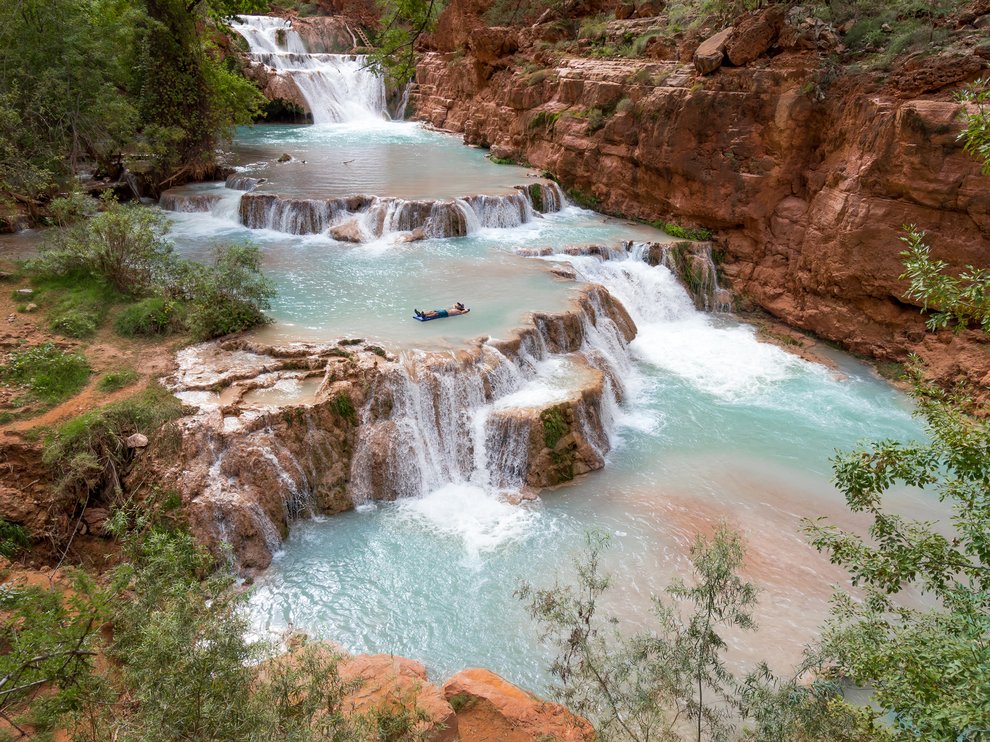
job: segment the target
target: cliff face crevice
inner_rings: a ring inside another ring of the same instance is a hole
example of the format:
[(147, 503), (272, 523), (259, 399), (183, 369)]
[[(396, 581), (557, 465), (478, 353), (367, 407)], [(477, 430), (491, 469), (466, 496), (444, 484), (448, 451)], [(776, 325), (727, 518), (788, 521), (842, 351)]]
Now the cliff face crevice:
[[(760, 308), (794, 326), (875, 358), (900, 361), (913, 351), (932, 363), (936, 378), (948, 367), (943, 349), (982, 342), (976, 334), (945, 343), (927, 338), (922, 315), (904, 299), (906, 284), (900, 280), (903, 225), (914, 224), (927, 231), (934, 253), (957, 269), (969, 264), (985, 265), (990, 254), (990, 182), (958, 141), (960, 105), (947, 93), (917, 93), (955, 78), (898, 69), (887, 88), (849, 75), (832, 80), (816, 52), (785, 52), (746, 67), (726, 68), (702, 77), (694, 66), (671, 61), (554, 59), (534, 46), (515, 52), (515, 44), (476, 42), (475, 35), (520, 35), (511, 30), (486, 29), (466, 34), (466, 46), (455, 53), (424, 53), (413, 98), (417, 117), (436, 127), (463, 133), (466, 142), (490, 148), (496, 157), (512, 158), (550, 171), (580, 202), (605, 212), (712, 229), (723, 255), (722, 271), (744, 307)], [(986, 348), (953, 356), (952, 370), (980, 384), (990, 369)], [(968, 74), (985, 68), (983, 59), (975, 53), (952, 63)], [(495, 58), (491, 50), (508, 49), (515, 56)], [(930, 62), (928, 72), (946, 66), (938, 59)]]

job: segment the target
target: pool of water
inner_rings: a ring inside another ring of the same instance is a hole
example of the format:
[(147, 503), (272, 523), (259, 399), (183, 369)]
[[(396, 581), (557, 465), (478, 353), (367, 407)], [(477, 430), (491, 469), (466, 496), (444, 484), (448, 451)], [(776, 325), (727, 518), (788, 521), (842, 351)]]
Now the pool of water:
[[(459, 137), (428, 131), (416, 123), (363, 120), (354, 123), (329, 126), (266, 125), (239, 129), (232, 160), (243, 175), (269, 179), (257, 189), (295, 197), (325, 197), (361, 194), (416, 199), (447, 199), (480, 193), (491, 194), (511, 192), (516, 185), (524, 185), (532, 179), (533, 171), (512, 165), (492, 166), (484, 150), (465, 146)], [(278, 158), (287, 154), (293, 159), (279, 164)]]
[[(278, 340), (365, 337), (395, 349), (455, 347), (476, 337), (504, 337), (530, 313), (565, 307), (577, 284), (552, 275), (553, 262), (568, 261), (582, 280), (604, 284), (633, 315), (640, 333), (630, 346), (631, 366), (606, 468), (519, 506), (472, 482), (449, 482), (424, 495), (296, 525), (269, 571), (256, 581), (248, 606), (255, 633), (268, 634), (291, 628), (339, 642), (351, 651), (392, 652), (423, 661), (437, 680), (468, 666), (485, 666), (534, 691), (547, 691), (549, 652), (514, 593), (523, 580), (542, 586), (569, 578), (587, 532), (599, 530), (612, 536), (605, 563), (615, 582), (606, 607), (634, 627), (648, 625), (652, 595), (689, 571), (688, 551), (696, 532), (709, 533), (722, 519), (742, 532), (749, 546), (744, 575), (760, 586), (759, 633), (733, 640), (732, 663), (741, 668), (764, 658), (781, 671), (795, 663), (827, 613), (829, 595), (844, 575), (808, 545), (800, 533), (800, 518), (827, 515), (841, 525), (859, 526), (830, 482), (831, 453), (867, 438), (909, 439), (920, 435), (907, 400), (850, 358), (837, 353), (839, 371), (812, 364), (756, 339), (754, 330), (729, 318), (699, 313), (669, 270), (633, 260), (603, 262), (593, 257), (521, 258), (516, 250), (669, 239), (660, 232), (572, 207), (511, 229), (484, 229), (462, 238), (403, 243), (394, 235), (363, 246), (337, 242), (325, 235), (298, 236), (244, 228), (236, 222), (238, 193), (213, 184), (222, 201), (209, 213), (172, 213), (173, 235), (182, 254), (202, 259), (217, 240), (244, 240), (258, 245), (279, 292), (271, 311), (277, 322), (260, 334)], [(525, 173), (487, 163), (481, 152), (412, 125), (381, 122), (361, 132), (353, 127), (261, 127), (240, 132), (235, 147), (238, 163), (267, 162), (284, 150), (297, 160), (250, 171), (272, 179), (263, 186), (275, 191), (319, 196), (357, 192), (408, 197), (444, 197), (511, 187)], [(556, 360), (505, 404), (512, 406), (546, 403), (579, 372)], [(466, 317), (427, 323), (412, 321), (412, 310), (449, 305), (461, 300), (473, 309)], [(916, 492), (898, 492), (893, 505), (903, 512), (937, 518), (938, 506)], [(266, 404), (285, 390), (259, 393)]]
[[(844, 575), (804, 542), (799, 530), (801, 518), (827, 515), (844, 526), (859, 526), (829, 482), (829, 455), (865, 437), (912, 438), (918, 434), (905, 399), (857, 364), (843, 358), (843, 379), (755, 340), (750, 329), (731, 322), (705, 319), (681, 327), (677, 341), (663, 348), (643, 340), (637, 350), (638, 392), (625, 409), (606, 468), (522, 506), (509, 505), (468, 484), (450, 485), (425, 496), (297, 525), (269, 572), (255, 585), (249, 605), (256, 632), (266, 634), (292, 628), (340, 642), (351, 651), (390, 652), (422, 660), (437, 680), (468, 666), (485, 666), (538, 693), (548, 690), (550, 653), (514, 592), (524, 580), (541, 587), (572, 578), (571, 562), (582, 554), (585, 534), (602, 531), (612, 537), (604, 562), (615, 583), (605, 606), (633, 629), (649, 626), (650, 598), (677, 577), (689, 577), (688, 551), (696, 533), (709, 533), (721, 519), (742, 532), (749, 546), (744, 575), (760, 586), (757, 635), (735, 637), (732, 664), (747, 668), (764, 658), (781, 671), (796, 663), (826, 613), (833, 584), (841, 583)], [(898, 493), (896, 509), (934, 517), (938, 508), (915, 492)], [(693, 333), (727, 341), (728, 346), (685, 341)], [(750, 369), (741, 382), (735, 373), (740, 363)], [(666, 349), (667, 363), (655, 360)]]

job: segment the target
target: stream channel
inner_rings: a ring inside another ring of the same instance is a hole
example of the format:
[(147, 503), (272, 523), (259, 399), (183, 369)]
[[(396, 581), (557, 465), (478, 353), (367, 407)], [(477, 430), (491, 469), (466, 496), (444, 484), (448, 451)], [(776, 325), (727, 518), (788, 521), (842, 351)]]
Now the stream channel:
[[(872, 438), (912, 439), (924, 435), (912, 418), (909, 400), (851, 357), (831, 350), (832, 367), (814, 364), (757, 339), (754, 328), (726, 314), (700, 311), (670, 270), (644, 261), (635, 244), (672, 241), (666, 234), (569, 205), (551, 184), (545, 184), (542, 215), (524, 197), (537, 178), (525, 168), (496, 165), (454, 137), (388, 117), (382, 85), (353, 56), (306, 54), (285, 21), (246, 17), (238, 29), (273, 72), (297, 77), (319, 123), (311, 126), (265, 125), (238, 131), (231, 155), (239, 173), (227, 182), (177, 189), (169, 206), (177, 248), (188, 257), (204, 256), (215, 241), (246, 240), (262, 248), (265, 271), (278, 285), (273, 324), (259, 333), (272, 342), (368, 337), (399, 357), (457, 349), (474, 338), (503, 338), (534, 312), (564, 308), (583, 280), (604, 285), (634, 318), (639, 332), (615, 367), (621, 370), (624, 394), (609, 410), (609, 447), (604, 468), (518, 505), (483, 477), (455, 477), (393, 502), (366, 503), (345, 514), (297, 522), (269, 569), (256, 580), (248, 605), (253, 627), (260, 636), (295, 628), (357, 652), (389, 652), (419, 660), (440, 680), (465, 667), (484, 666), (535, 692), (547, 692), (551, 654), (514, 592), (524, 579), (539, 587), (570, 580), (590, 530), (612, 537), (603, 564), (615, 580), (604, 606), (634, 629), (650, 626), (650, 600), (676, 577), (691, 577), (688, 552), (694, 537), (723, 520), (745, 535), (748, 551), (743, 574), (760, 587), (756, 633), (733, 636), (731, 658), (734, 667), (750, 667), (762, 658), (783, 672), (799, 660), (802, 647), (813, 640), (843, 574), (807, 544), (799, 529), (801, 518), (825, 515), (842, 526), (861, 527), (830, 482), (833, 452)], [(490, 407), (538, 407), (552, 402), (576, 375), (566, 359), (550, 357)], [(424, 233), (413, 235), (402, 217), (405, 202), (441, 200)], [(896, 511), (936, 519), (938, 504), (919, 492), (896, 492)], [(413, 321), (412, 310), (447, 306), (460, 299), (473, 309), (467, 316), (426, 323)], [(564, 254), (565, 247), (606, 245), (612, 256)], [(335, 240), (327, 230), (345, 223), (361, 242)], [(338, 201), (359, 194), (379, 199), (355, 209)], [(554, 274), (562, 262), (572, 266), (577, 282)]]

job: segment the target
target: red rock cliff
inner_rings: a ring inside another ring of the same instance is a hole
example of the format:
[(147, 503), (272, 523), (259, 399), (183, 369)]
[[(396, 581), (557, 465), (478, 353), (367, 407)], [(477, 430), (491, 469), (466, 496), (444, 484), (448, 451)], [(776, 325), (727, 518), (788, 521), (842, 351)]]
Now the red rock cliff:
[[(961, 374), (987, 387), (990, 356), (975, 333), (958, 338), (927, 336), (917, 307), (905, 303), (900, 260), (902, 225), (916, 224), (927, 231), (935, 253), (955, 266), (990, 263), (990, 180), (958, 142), (960, 108), (946, 90), (986, 68), (982, 48), (897, 69), (883, 86), (846, 75), (831, 80), (816, 51), (797, 48), (743, 67), (723, 67), (703, 77), (696, 66), (675, 61), (559, 59), (539, 50), (540, 29), (459, 28), (456, 38), (443, 38), (443, 21), (432, 47), (456, 51), (425, 53), (419, 68), (414, 102), (417, 116), (435, 126), (463, 133), (466, 141), (545, 169), (599, 210), (650, 220), (660, 219), (711, 228), (724, 252), (724, 271), (739, 296), (790, 324), (879, 359), (901, 359), (916, 350), (933, 365), (933, 375), (947, 379)], [(725, 54), (750, 62), (754, 51), (730, 37)], [(455, 2), (447, 13), (462, 20), (473, 17)]]

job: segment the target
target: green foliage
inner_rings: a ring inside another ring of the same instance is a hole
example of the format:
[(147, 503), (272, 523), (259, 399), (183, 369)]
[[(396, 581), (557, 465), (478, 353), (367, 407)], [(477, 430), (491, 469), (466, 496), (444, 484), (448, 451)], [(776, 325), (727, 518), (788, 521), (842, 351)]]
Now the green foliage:
[(125, 206), (105, 197), (105, 211), (87, 221), (58, 230), (43, 249), (42, 256), (28, 265), (40, 290), (58, 298), (52, 312), (52, 329), (78, 338), (92, 335), (99, 327), (109, 307), (123, 295), (141, 299), (122, 310), (115, 320), (115, 331), (124, 336), (158, 336), (188, 329), (196, 339), (204, 340), (247, 329), (269, 321), (265, 314), (275, 289), (261, 274), (261, 256), (257, 248), (240, 245), (217, 246), (212, 265), (203, 265), (176, 257), (172, 243), (166, 237), (168, 222), (160, 212), (136, 206)]
[(126, 438), (135, 433), (150, 434), (166, 422), (180, 416), (182, 411), (181, 403), (170, 393), (158, 385), (152, 385), (130, 398), (90, 411), (63, 424), (50, 434), (45, 441), (43, 460), (55, 475), (57, 488), (61, 491), (74, 494), (83, 499), (92, 492), (103, 495), (108, 503), (122, 493), (122, 477), (134, 453), (126, 444)]
[(951, 326), (958, 331), (967, 327), (972, 323), (979, 325), (985, 333), (990, 333), (990, 269), (967, 266), (957, 277), (945, 273), (948, 266), (944, 261), (932, 259), (929, 246), (924, 242), (925, 233), (913, 225), (905, 226), (906, 235), (901, 238), (909, 248), (901, 253), (906, 271), (900, 278), (910, 280), (910, 287), (906, 293), (907, 298), (921, 302), (923, 311), (930, 313), (927, 323), (930, 329), (935, 330)]
[(529, 120), (528, 128), (533, 129), (541, 128), (552, 131), (554, 126), (561, 116), (559, 112), (540, 111)]
[(149, 337), (166, 335), (180, 330), (184, 326), (180, 306), (173, 300), (162, 297), (151, 297), (125, 307), (114, 321), (114, 329), (117, 334), (126, 337), (144, 336)]
[(9, 559), (14, 557), (30, 545), (31, 541), (29, 532), (21, 525), (0, 518), (0, 555)]
[(105, 393), (111, 393), (131, 385), (138, 380), (139, 376), (133, 369), (124, 369), (119, 371), (109, 372), (100, 379), (97, 385), (99, 390)]
[(125, 295), (142, 296), (168, 279), (168, 272), (174, 261), (172, 244), (167, 240), (168, 222), (162, 212), (137, 206), (124, 206), (108, 195), (102, 199), (103, 211), (93, 218), (57, 231), (43, 248), (42, 255), (30, 268), (40, 277), (84, 276), (104, 281), (115, 290)]
[(965, 127), (959, 138), (964, 141), (964, 150), (981, 162), (983, 175), (990, 175), (990, 78), (984, 78), (973, 83), (957, 95), (957, 100), (965, 105), (961, 114)]
[(25, 0), (0, 5), (0, 192), (18, 193), (31, 198), (44, 197), (85, 158), (94, 158), (100, 165), (108, 165), (137, 127), (137, 111), (127, 93), (131, 88), (136, 14), (141, 13), (130, 0)]
[(674, 223), (659, 220), (650, 223), (650, 225), (676, 238), (694, 241), (708, 241), (712, 239), (713, 234), (709, 229), (683, 227)]
[(46, 406), (55, 405), (79, 392), (85, 385), (89, 377), (91, 370), (84, 356), (76, 352), (61, 349), (50, 342), (37, 346), (12, 352), (8, 357), (5, 365), (0, 368), (0, 378), (6, 383), (18, 385), (26, 390), (29, 401), (34, 401)]
[(547, 448), (553, 449), (561, 439), (569, 430), (566, 420), (560, 407), (552, 407), (541, 412), (540, 417), (544, 432), (544, 442)]
[[(851, 680), (875, 690), (879, 716), (891, 709), (896, 715), (894, 736), (898, 739), (945, 739), (970, 736), (990, 725), (990, 711), (982, 691), (990, 684), (990, 479), (990, 430), (985, 422), (968, 416), (964, 399), (922, 382), (918, 368), (913, 370), (915, 398), (930, 440), (906, 444), (886, 440), (835, 457), (836, 483), (851, 510), (869, 517), (868, 539), (818, 520), (806, 525), (814, 544), (851, 572), (853, 584), (866, 588), (867, 600), (860, 602), (839, 595), (823, 640), (825, 648)], [(952, 511), (950, 532), (888, 512), (882, 498), (895, 485), (931, 489)], [(909, 586), (932, 595), (938, 607), (928, 610), (903, 608), (895, 598)]]
[(257, 247), (246, 245), (227, 245), (216, 248), (214, 263), (210, 266), (188, 264), (188, 279), (187, 298), (189, 303), (188, 326), (196, 339), (204, 340), (242, 331), (269, 322), (264, 310), (269, 308), (271, 299), (276, 293), (273, 285), (260, 273), (261, 255)]
[(847, 29), (842, 40), (849, 55), (861, 57), (872, 67), (887, 69), (897, 56), (911, 52), (928, 53), (947, 37), (947, 32), (942, 21), (947, 15), (962, 6), (966, 0), (816, 0), (811, 7), (812, 12), (835, 27)]
[(376, 46), (369, 56), (369, 64), (371, 68), (385, 75), (388, 84), (394, 87), (401, 87), (414, 78), (416, 67), (416, 45), (422, 35), (433, 30), (440, 15), (446, 5), (445, 0), (381, 0), (382, 16), (379, 22), (380, 31), (375, 40)]
[(357, 422), (357, 414), (353, 402), (348, 394), (344, 392), (340, 392), (333, 397), (330, 401), (330, 406), (336, 415), (352, 423)]
[(675, 740), (678, 716), (692, 720), (699, 740), (728, 740), (731, 729), (725, 703), (734, 699), (735, 681), (722, 659), (726, 645), (718, 631), (731, 627), (754, 629), (750, 610), (755, 601), (755, 588), (736, 575), (744, 556), (743, 546), (738, 536), (721, 525), (710, 542), (699, 536), (691, 551), (695, 582), (693, 586), (677, 581), (667, 590), (672, 602), (655, 597), (656, 627), (633, 635), (623, 635), (616, 619), (600, 616), (597, 603), (609, 586), (609, 578), (600, 573), (601, 553), (607, 542), (603, 536), (589, 536), (588, 556), (577, 564), (577, 585), (537, 590), (525, 583), (517, 593), (543, 628), (543, 638), (558, 648), (558, 654), (550, 669), (560, 683), (553, 691), (571, 710), (592, 720), (600, 740)]
[(7, 582), (0, 591), (0, 610), (3, 616), (0, 634), (5, 650), (0, 656), (0, 713), (15, 720), (18, 712), (35, 702), (29, 721), (40, 731), (48, 731), (56, 726), (58, 715), (78, 705), (83, 695), (97, 701), (92, 674), (98, 631), (109, 614), (110, 591), (99, 588), (93, 580), (80, 573), (72, 573), (70, 591), (63, 591), (57, 587), (28, 586), (17, 581)]

